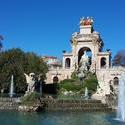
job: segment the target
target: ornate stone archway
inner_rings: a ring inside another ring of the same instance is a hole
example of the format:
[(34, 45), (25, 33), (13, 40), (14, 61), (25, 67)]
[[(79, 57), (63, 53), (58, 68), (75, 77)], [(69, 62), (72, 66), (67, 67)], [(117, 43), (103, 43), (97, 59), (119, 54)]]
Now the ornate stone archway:
[(57, 76), (54, 76), (53, 79), (53, 83), (58, 83), (59, 79)]
[(103, 56), (100, 60), (100, 68), (106, 68), (106, 58), (104, 57)]
[(81, 59), (81, 58), (85, 51), (86, 51), (88, 56), (89, 56), (90, 60), (90, 64), (91, 66), (92, 58), (92, 52), (90, 48), (86, 47), (83, 47), (79, 49), (78, 54), (78, 66), (79, 64), (79, 63)]
[(119, 78), (118, 77), (114, 77), (113, 82), (114, 85), (117, 86), (119, 85)]
[(70, 58), (66, 58), (65, 61), (65, 68), (68, 69), (71, 67), (71, 59)]

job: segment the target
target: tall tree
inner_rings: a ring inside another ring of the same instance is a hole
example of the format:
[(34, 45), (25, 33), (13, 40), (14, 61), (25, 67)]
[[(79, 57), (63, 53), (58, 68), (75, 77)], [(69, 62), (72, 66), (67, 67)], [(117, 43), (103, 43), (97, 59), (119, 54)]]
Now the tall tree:
[(125, 68), (125, 49), (118, 51), (116, 55), (114, 57), (113, 62), (113, 66), (124, 66)]
[(1, 77), (0, 84), (0, 88), (2, 89), (4, 88), (7, 92), (9, 89), (10, 81), (12, 73), (14, 76), (14, 80), (15, 88), (16, 92), (24, 92), (26, 88), (27, 87), (25, 78), (24, 73), (30, 74), (29, 73), (33, 72), (38, 75), (40, 74), (42, 75), (42, 79), (44, 80), (46, 76), (46, 72), (48, 71), (48, 68), (46, 64), (42, 61), (40, 57), (33, 53), (26, 53), (20, 49), (16, 48), (18, 49), (11, 49), (0, 53), (0, 79)]
[(2, 42), (4, 39), (2, 35), (0, 35), (0, 52), (3, 46)]

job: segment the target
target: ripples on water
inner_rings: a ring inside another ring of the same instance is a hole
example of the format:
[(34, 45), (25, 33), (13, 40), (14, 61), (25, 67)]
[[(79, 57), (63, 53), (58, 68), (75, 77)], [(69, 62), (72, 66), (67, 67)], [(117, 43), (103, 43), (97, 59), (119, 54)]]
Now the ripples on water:
[(115, 113), (107, 113), (95, 112), (97, 113), (92, 112), (88, 113), (78, 112), (51, 112), (37, 113), (31, 112), (33, 113), (14, 112), (6, 111), (1, 111), (0, 114), (0, 125), (125, 125), (125, 123), (124, 123), (114, 120), (115, 116)]

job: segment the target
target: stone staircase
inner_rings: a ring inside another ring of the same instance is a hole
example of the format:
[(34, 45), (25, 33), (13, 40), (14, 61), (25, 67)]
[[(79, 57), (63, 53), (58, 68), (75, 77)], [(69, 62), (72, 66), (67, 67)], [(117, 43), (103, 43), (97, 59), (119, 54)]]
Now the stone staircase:
[(112, 111), (112, 109), (107, 106), (109, 105), (101, 103), (101, 101), (99, 100), (46, 100), (46, 105), (45, 110), (50, 111), (104, 111), (102, 112)]
[(19, 98), (0, 98), (0, 110), (18, 110), (19, 102)]

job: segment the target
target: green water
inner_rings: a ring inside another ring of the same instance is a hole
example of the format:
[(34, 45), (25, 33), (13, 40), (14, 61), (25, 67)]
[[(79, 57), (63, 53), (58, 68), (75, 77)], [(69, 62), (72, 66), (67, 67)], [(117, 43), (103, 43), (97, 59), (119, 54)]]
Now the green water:
[(0, 111), (0, 125), (125, 125), (124, 123), (114, 120), (116, 114), (114, 113), (104, 113), (98, 112), (94, 113), (90, 112), (91, 113), (75, 112), (54, 112), (36, 113), (32, 113), (16, 112), (4, 111)]

